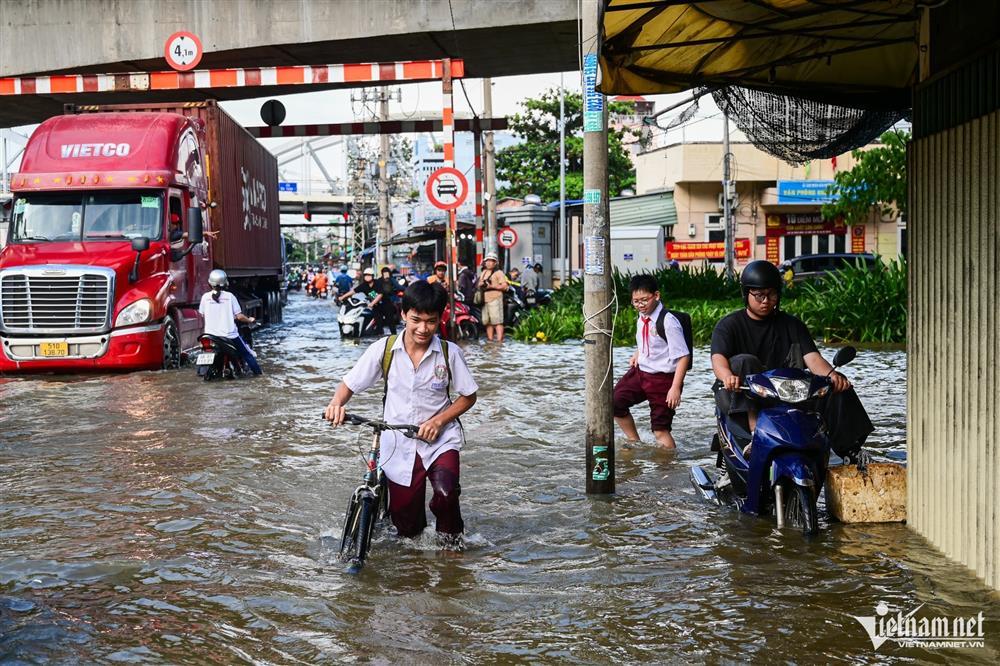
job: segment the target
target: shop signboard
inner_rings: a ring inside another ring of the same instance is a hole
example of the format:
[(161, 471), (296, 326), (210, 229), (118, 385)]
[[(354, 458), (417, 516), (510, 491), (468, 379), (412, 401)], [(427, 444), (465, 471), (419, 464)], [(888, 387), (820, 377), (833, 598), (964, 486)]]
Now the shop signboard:
[(847, 233), (847, 227), (842, 218), (831, 220), (824, 219), (820, 213), (771, 213), (766, 216), (766, 237), (773, 237), (824, 234), (832, 234), (843, 235)]
[(861, 225), (852, 227), (851, 246), (851, 252), (854, 254), (860, 254), (866, 252), (866, 246), (865, 227)]
[(778, 205), (817, 205), (833, 202), (836, 198), (829, 193), (829, 188), (834, 184), (834, 180), (778, 180), (777, 185)]

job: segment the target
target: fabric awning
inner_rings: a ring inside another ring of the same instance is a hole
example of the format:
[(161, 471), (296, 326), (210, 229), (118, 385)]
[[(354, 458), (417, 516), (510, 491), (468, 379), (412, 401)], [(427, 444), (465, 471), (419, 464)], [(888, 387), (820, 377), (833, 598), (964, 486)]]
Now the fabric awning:
[(722, 0), (683, 3), (677, 0), (605, 0), (602, 13), (601, 82), (598, 89), (605, 94), (649, 94), (678, 92), (695, 87), (741, 86), (863, 109), (895, 109), (907, 107), (917, 67), (918, 10), (914, 0)]

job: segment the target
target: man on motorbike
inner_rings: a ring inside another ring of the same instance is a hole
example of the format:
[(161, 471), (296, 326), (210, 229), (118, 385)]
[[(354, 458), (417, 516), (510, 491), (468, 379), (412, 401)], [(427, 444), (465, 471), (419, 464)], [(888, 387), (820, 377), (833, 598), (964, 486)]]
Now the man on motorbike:
[(227, 339), (241, 354), (242, 359), (255, 375), (261, 375), (262, 371), (253, 353), (239, 334), (236, 322), (253, 324), (256, 320), (243, 314), (236, 296), (224, 288), (228, 286), (228, 278), (224, 271), (218, 269), (211, 271), (208, 281), (213, 291), (203, 294), (200, 304), (199, 312), (203, 318), (203, 334)]
[(314, 278), (313, 283), (313, 287), (318, 297), (325, 298), (326, 296), (326, 292), (328, 285), (328, 279), (325, 270), (320, 269)]
[(540, 279), (543, 268), (540, 263), (536, 263), (533, 267), (529, 267), (525, 272), (525, 274), (521, 281), (522, 287), (525, 293), (538, 290), (540, 286)]
[(339, 273), (335, 280), (335, 284), (338, 296), (341, 296), (345, 294), (353, 288), (353, 279), (348, 274), (348, 267), (345, 265), (340, 265)]
[(397, 324), (399, 319), (395, 303), (396, 283), (393, 279), (391, 269), (387, 266), (383, 266), (380, 272), (380, 278), (374, 281), (375, 290), (380, 296), (377, 307), (373, 306), (372, 308), (377, 320), (378, 325), (388, 328), (390, 334), (395, 333)]
[(856, 455), (874, 427), (847, 377), (834, 370), (818, 351), (812, 336), (803, 322), (779, 309), (783, 281), (777, 268), (768, 261), (758, 260), (747, 264), (740, 277), (745, 308), (728, 315), (718, 322), (712, 334), (711, 359), (717, 382), (713, 388), (719, 410), (746, 424), (750, 433), (755, 428), (756, 414), (753, 399), (739, 390), (744, 376), (778, 368), (792, 368), (807, 369), (814, 374), (831, 377), (833, 393), (820, 405), (830, 434), (831, 447), (840, 456)]

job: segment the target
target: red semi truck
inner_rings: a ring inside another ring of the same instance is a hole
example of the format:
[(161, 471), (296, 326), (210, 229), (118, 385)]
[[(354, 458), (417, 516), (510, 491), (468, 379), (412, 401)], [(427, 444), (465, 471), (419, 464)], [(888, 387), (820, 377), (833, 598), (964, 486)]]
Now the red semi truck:
[(186, 350), (196, 347), (202, 325), (197, 310), (210, 270), (223, 268), (246, 313), (271, 323), (281, 319), (283, 251), (280, 231), (276, 158), (212, 101), (182, 104), (69, 107), (64, 115), (48, 119), (36, 129), (25, 148), (21, 168), (12, 181), (13, 198), (7, 245), (0, 254), (0, 373), (152, 369), (178, 367)]

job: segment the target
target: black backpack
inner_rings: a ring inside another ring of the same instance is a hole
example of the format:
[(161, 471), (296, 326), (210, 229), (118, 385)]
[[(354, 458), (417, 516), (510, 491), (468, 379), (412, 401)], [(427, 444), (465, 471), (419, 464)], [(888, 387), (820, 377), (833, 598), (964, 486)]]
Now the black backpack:
[(684, 312), (669, 310), (662, 308), (656, 323), (656, 330), (658, 335), (666, 342), (667, 338), (665, 331), (665, 318), (668, 313), (674, 316), (680, 324), (682, 329), (685, 341), (689, 349), (688, 357), (693, 361), (693, 340), (692, 321), (690, 315)]

